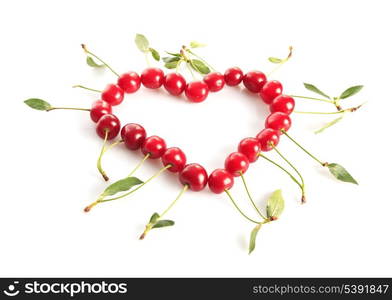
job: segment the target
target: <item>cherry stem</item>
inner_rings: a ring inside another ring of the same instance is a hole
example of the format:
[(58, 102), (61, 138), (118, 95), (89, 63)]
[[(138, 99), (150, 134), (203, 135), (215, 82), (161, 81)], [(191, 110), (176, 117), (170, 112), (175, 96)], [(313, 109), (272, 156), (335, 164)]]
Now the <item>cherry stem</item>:
[(308, 151), (303, 147), (289, 135), (287, 133), (285, 130), (281, 130), (282, 133), (286, 136), (295, 144), (302, 150), (312, 158), (316, 161), (322, 166), (327, 166), (328, 164), (329, 163), (323, 162), (317, 158)]
[(103, 170), (101, 162), (103, 154), (106, 152), (106, 147), (105, 147), (107, 140), (109, 131), (107, 130), (105, 130), (105, 134), (104, 141), (102, 145), (100, 154), (97, 161), (97, 168), (104, 179), (106, 181), (110, 180), (109, 179), (109, 177), (107, 176), (105, 171)]
[(147, 153), (144, 157), (136, 166), (130, 173), (128, 176), (129, 177), (131, 177), (143, 164), (150, 156), (150, 153)]
[(246, 182), (245, 178), (242, 172), (240, 172), (240, 176), (244, 185), (246, 192), (250, 201), (255, 209), (259, 215), (261, 217), (265, 220), (267, 219), (260, 211), (256, 204), (255, 203), (248, 188), (248, 186)]
[(359, 105), (359, 106), (346, 109), (343, 110), (341, 109), (335, 112), (310, 112), (298, 111), (294, 111), (295, 113), (306, 114), (322, 114), (326, 115), (337, 114), (341, 114), (347, 112), (354, 112), (359, 109), (362, 105), (363, 104)]
[(81, 85), (75, 85), (71, 87), (76, 88), (80, 88), (95, 92), (102, 93), (102, 91), (100, 90), (95, 89), (86, 87)]
[(301, 183), (286, 169), (271, 159), (267, 157), (260, 153), (259, 152), (259, 156), (268, 161), (279, 168), (287, 174), (300, 188), (301, 189), (302, 197), (301, 199), (305, 199), (305, 192), (303, 187)]
[(143, 183), (139, 185), (134, 189), (120, 196), (112, 198), (106, 199), (98, 199), (97, 202), (99, 203), (112, 201), (120, 199), (125, 197), (135, 192), (141, 188), (149, 182), (157, 177), (163, 172), (172, 166), (170, 164), (162, 168), (156, 173), (148, 179)]
[(150, 223), (149, 222), (146, 226), (146, 228), (142, 234), (139, 238), (140, 240), (144, 239), (146, 235), (153, 227), (156, 222), (169, 212), (169, 211), (182, 196), (187, 190), (189, 187), (188, 185), (184, 185), (180, 192), (175, 199), (166, 209), (163, 213), (159, 215), (154, 224)]
[(260, 222), (254, 220), (246, 215), (239, 207), (236, 203), (231, 194), (229, 191), (230, 190), (225, 190), (226, 193), (235, 207), (240, 213), (243, 217), (247, 219), (247, 220), (256, 224), (260, 224)]
[(186, 62), (186, 65), (192, 76), (193, 80), (197, 80), (197, 79), (192, 69), (191, 64), (190, 62)]
[(311, 97), (304, 96), (294, 95), (289, 95), (290, 97), (299, 98), (311, 100), (326, 102), (328, 103), (335, 104), (335, 102), (331, 100), (324, 99)]
[(267, 72), (267, 77), (268, 77), (275, 72), (281, 68), (283, 64), (284, 64), (291, 58), (293, 50), (293, 47), (291, 46), (289, 46), (289, 52), (286, 58), (281, 60), (281, 62), (274, 68), (268, 73)]
[(273, 148), (282, 159), (297, 173), (300, 178), (301, 182), (300, 186), (302, 191), (302, 195), (301, 202), (304, 203), (306, 202), (305, 191), (305, 183), (303, 177), (296, 167), (278, 150), (274, 145)]
[(149, 58), (149, 53), (151, 52), (147, 51), (145, 53), (144, 51), (145, 57), (145, 59), (148, 67), (151, 67), (151, 64)]
[(98, 60), (103, 64), (111, 71), (117, 76), (120, 77), (120, 76), (115, 70), (110, 67), (110, 65), (109, 65), (99, 57), (93, 53), (88, 50), (87, 49), (86, 45), (83, 44), (81, 45), (84, 51), (88, 54), (94, 57)]
[(82, 108), (66, 107), (51, 107), (45, 111), (60, 110), (74, 110), (85, 111), (89, 111), (91, 110), (86, 108)]

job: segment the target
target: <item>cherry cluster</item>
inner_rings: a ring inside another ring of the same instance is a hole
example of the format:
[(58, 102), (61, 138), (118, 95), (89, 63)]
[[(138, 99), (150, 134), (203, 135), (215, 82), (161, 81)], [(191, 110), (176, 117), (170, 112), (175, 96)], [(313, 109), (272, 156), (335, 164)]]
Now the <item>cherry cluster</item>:
[[(278, 80), (267, 81), (266, 75), (259, 71), (251, 71), (245, 74), (239, 67), (228, 68), (224, 74), (217, 72), (210, 73), (204, 77), (202, 81), (193, 81), (187, 84), (184, 77), (178, 73), (165, 74), (160, 68), (148, 68), (143, 71), (140, 76), (135, 72), (129, 72), (122, 75), (118, 78), (117, 84), (110, 84), (102, 91), (101, 99), (94, 102), (90, 111), (91, 119), (97, 123), (96, 130), (99, 137), (110, 140), (121, 134), (122, 140), (128, 149), (133, 150), (141, 149), (142, 153), (152, 159), (161, 159), (164, 166), (169, 166), (168, 171), (179, 174), (180, 182), (184, 185), (188, 185), (191, 190), (200, 191), (208, 184), (211, 191), (215, 193), (221, 193), (231, 188), (234, 182), (233, 176), (239, 176), (247, 171), (249, 164), (257, 160), (261, 151), (270, 151), (277, 145), (282, 131), (287, 131), (291, 125), (290, 115), (294, 109), (295, 103), (294, 98), (282, 94), (283, 86)], [(163, 86), (171, 95), (180, 96), (184, 91), (188, 100), (192, 102), (201, 102), (205, 100), (210, 92), (220, 91), (225, 85), (236, 86), (242, 82), (250, 92), (259, 94), (262, 101), (269, 105), (271, 113), (266, 119), (264, 128), (255, 138), (251, 137), (245, 138), (238, 144), (238, 152), (231, 153), (226, 159), (225, 168), (213, 171), (209, 177), (204, 167), (196, 163), (186, 164), (186, 156), (180, 148), (176, 147), (167, 148), (164, 138), (156, 136), (147, 136), (146, 130), (141, 125), (132, 123), (124, 125), (121, 130), (120, 121), (112, 112), (112, 106), (118, 105), (123, 101), (125, 93), (134, 93), (142, 86), (151, 89), (157, 89)]]

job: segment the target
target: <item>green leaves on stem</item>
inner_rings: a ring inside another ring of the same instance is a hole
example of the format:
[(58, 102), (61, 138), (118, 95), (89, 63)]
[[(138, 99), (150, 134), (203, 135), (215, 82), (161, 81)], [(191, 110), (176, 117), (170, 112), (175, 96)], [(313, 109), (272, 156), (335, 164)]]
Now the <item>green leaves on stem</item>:
[(270, 222), (273, 221), (277, 220), (282, 213), (284, 209), (284, 199), (283, 199), (281, 190), (275, 190), (271, 195), (267, 201), (267, 205), (266, 210), (268, 219), (265, 220), (256, 225), (251, 232), (250, 237), (248, 253), (251, 254), (254, 250), (256, 246), (256, 241), (257, 235), (262, 225)]
[[(84, 44), (80, 44), (87, 55), (86, 60), (87, 65), (94, 68), (101, 68), (106, 67), (114, 74), (118, 77), (119, 77), (119, 74), (109, 65), (99, 57), (93, 53), (88, 50), (86, 45)], [(97, 63), (94, 59), (94, 58), (98, 60), (101, 63)]]
[(87, 56), (86, 58), (86, 62), (88, 66), (95, 68), (101, 68), (106, 66), (104, 64), (100, 64), (96, 63), (92, 57), (91, 56)]
[(23, 102), (31, 108), (37, 110), (46, 111), (50, 111), (52, 108), (52, 106), (47, 102), (41, 99), (35, 98), (31, 98), (26, 100)]
[(155, 212), (150, 218), (150, 220), (146, 227), (144, 231), (139, 238), (141, 240), (143, 240), (149, 231), (153, 229), (172, 226), (176, 223), (174, 221), (170, 220), (160, 220), (160, 216), (161, 217), (158, 213)]
[(130, 190), (133, 186), (142, 184), (144, 182), (142, 181), (136, 177), (128, 177), (119, 180), (110, 185), (101, 193), (100, 197), (105, 198), (103, 197), (112, 196), (120, 192), (125, 192)]
[(148, 40), (144, 35), (140, 34), (136, 34), (135, 39), (135, 43), (137, 47), (141, 52), (145, 53), (147, 59), (148, 54), (152, 54), (151, 55), (156, 61), (160, 61), (160, 55), (158, 51), (151, 47), (150, 48), (150, 44)]
[(277, 65), (273, 70), (268, 73), (268, 77), (269, 76), (276, 71), (285, 63), (292, 57), (293, 48), (291, 45), (289, 48), (289, 52), (286, 58), (269, 57), (268, 59), (269, 61), (270, 62)]

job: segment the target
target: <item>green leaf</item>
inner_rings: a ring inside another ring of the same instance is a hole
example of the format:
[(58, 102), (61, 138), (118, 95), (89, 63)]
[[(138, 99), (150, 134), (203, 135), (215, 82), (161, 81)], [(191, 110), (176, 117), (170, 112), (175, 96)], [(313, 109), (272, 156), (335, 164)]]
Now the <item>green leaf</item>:
[(152, 229), (159, 228), (163, 227), (172, 226), (176, 223), (175, 222), (171, 220), (161, 220), (159, 221), (155, 224), (153, 225)]
[(279, 58), (273, 57), (269, 57), (268, 60), (272, 63), (278, 64), (283, 62), (283, 60)]
[(145, 52), (149, 51), (149, 42), (145, 36), (141, 34), (136, 34), (135, 39), (135, 43), (138, 48), (140, 51)]
[(101, 195), (101, 197), (104, 197), (113, 195), (119, 192), (127, 191), (131, 189), (133, 186), (142, 184), (144, 182), (139, 179), (135, 177), (127, 177), (125, 178), (117, 181), (107, 187)]
[(173, 57), (163, 57), (162, 59), (165, 63), (179, 61), (180, 59), (180, 57), (175, 56)]
[(193, 41), (191, 42), (190, 43), (190, 47), (193, 48), (197, 48), (204, 47), (207, 45), (205, 44), (194, 41)]
[(206, 64), (200, 60), (196, 59), (192, 59), (190, 64), (192, 68), (201, 74), (206, 74), (210, 73), (210, 70)]
[(330, 122), (326, 124), (322, 127), (314, 132), (316, 134), (318, 134), (322, 132), (326, 129), (334, 125), (339, 122), (339, 121), (343, 119), (343, 116), (341, 116), (337, 118)]
[(358, 185), (358, 183), (348, 172), (344, 167), (338, 164), (334, 163), (329, 163), (331, 164), (327, 164), (327, 166), (329, 170), (332, 174), (334, 176), (339, 180), (345, 182), (353, 183)]
[(164, 66), (168, 69), (173, 69), (177, 68), (177, 64), (178, 65), (180, 61), (174, 61), (170, 62), (165, 63), (165, 65)]
[(278, 218), (280, 216), (284, 209), (284, 200), (282, 196), (281, 190), (275, 190), (270, 197), (267, 202), (267, 209), (266, 207), (267, 213), (267, 217), (269, 218), (274, 217)]
[(51, 109), (52, 106), (47, 102), (41, 99), (35, 98), (31, 98), (24, 101), (24, 103), (30, 107), (37, 110), (46, 111), (50, 109)]
[(307, 83), (304, 83), (305, 88), (308, 89), (308, 90), (318, 94), (327, 98), (330, 99), (330, 96), (327, 95), (315, 86), (311, 84)]
[(100, 64), (96, 63), (92, 57), (88, 56), (87, 55), (86, 61), (87, 65), (89, 65), (91, 67), (101, 68), (105, 66), (104, 64)]
[(258, 224), (251, 232), (249, 246), (249, 250), (248, 254), (251, 254), (255, 248), (256, 244), (256, 238), (259, 231), (261, 227), (261, 224)]
[(342, 99), (344, 99), (352, 96), (359, 92), (363, 87), (363, 85), (359, 85), (357, 86), (353, 86), (347, 89), (341, 94), (339, 98)]
[(180, 53), (176, 53), (165, 51), (166, 53), (172, 56), (179, 57), (181, 57), (181, 54)]
[(149, 52), (150, 51), (153, 58), (157, 61), (161, 60), (160, 59), (160, 55), (158, 51), (152, 48), (149, 48)]
[(156, 222), (160, 216), (159, 215), (159, 214), (155, 212), (151, 217), (149, 223), (153, 224), (156, 223)]

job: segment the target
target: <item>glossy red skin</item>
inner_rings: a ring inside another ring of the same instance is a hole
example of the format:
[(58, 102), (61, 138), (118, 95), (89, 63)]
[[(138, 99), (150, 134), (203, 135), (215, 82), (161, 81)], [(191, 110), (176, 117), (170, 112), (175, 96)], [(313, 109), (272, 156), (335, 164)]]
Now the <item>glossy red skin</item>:
[(165, 153), (166, 149), (166, 145), (165, 140), (157, 136), (151, 136), (147, 138), (146, 138), (142, 145), (141, 150), (144, 155), (145, 155), (149, 154), (149, 158), (154, 159), (160, 158)]
[(135, 72), (129, 72), (121, 75), (118, 79), (117, 85), (126, 93), (130, 94), (135, 92), (140, 88), (141, 84), (141, 80), (139, 75)]
[(121, 127), (119, 119), (114, 115), (112, 114), (107, 114), (102, 116), (99, 120), (96, 125), (96, 131), (98, 135), (102, 138), (106, 138), (105, 137), (106, 130), (108, 133), (107, 139), (110, 140), (114, 138), (118, 135), (119, 132)]
[(147, 68), (142, 72), (141, 77), (141, 81), (143, 85), (147, 88), (154, 89), (156, 89), (162, 86), (164, 81), (164, 73), (161, 69), (157, 68)]
[(265, 122), (265, 126), (266, 128), (270, 128), (276, 130), (281, 134), (281, 130), (288, 131), (291, 126), (291, 120), (288, 114), (287, 114), (280, 112), (275, 112), (271, 114), (266, 118)]
[(280, 138), (280, 135), (278, 131), (269, 128), (265, 128), (255, 137), (259, 140), (261, 148), (261, 151), (265, 152), (269, 151), (273, 149), (273, 146), (277, 146), (279, 142)]
[(226, 84), (229, 86), (236, 86), (240, 84), (242, 82), (243, 78), (243, 73), (241, 69), (237, 67), (235, 67), (227, 69), (224, 75), (224, 79)]
[(231, 189), (234, 183), (234, 179), (232, 175), (227, 171), (223, 169), (215, 169), (210, 175), (208, 179), (208, 185), (210, 189), (213, 193), (219, 194), (227, 190)]
[(263, 86), (259, 94), (262, 100), (267, 104), (271, 104), (275, 98), (282, 94), (283, 88), (282, 84), (278, 81), (277, 80), (273, 80), (271, 81), (267, 81)]
[(180, 172), (179, 177), (180, 182), (184, 185), (188, 185), (191, 190), (194, 191), (200, 191), (204, 189), (207, 184), (208, 179), (208, 175), (205, 169), (200, 165), (196, 163), (192, 163), (185, 166), (183, 170)]
[(168, 148), (162, 156), (161, 159), (164, 166), (171, 165), (171, 167), (167, 169), (169, 171), (174, 173), (179, 172), (183, 170), (186, 164), (186, 156), (182, 150), (180, 148), (176, 147), (170, 147), (172, 148)]
[(114, 84), (108, 84), (104, 90), (103, 90), (101, 95), (101, 99), (106, 102), (113, 106), (119, 105), (123, 100), (124, 98), (124, 92), (118, 85)]
[(207, 85), (210, 92), (215, 92), (219, 91), (224, 87), (225, 83), (224, 77), (221, 73), (217, 72), (212, 72), (214, 73), (210, 73), (205, 76), (204, 76), (203, 80)]
[(93, 102), (90, 112), (90, 117), (92, 121), (96, 123), (103, 115), (110, 114), (112, 113), (112, 106), (108, 103), (102, 100), (95, 100), (97, 101)]
[(253, 138), (249, 137), (244, 139), (239, 143), (238, 148), (238, 152), (239, 152), (245, 155), (248, 159), (250, 163), (257, 161), (257, 160), (259, 156), (258, 155), (261, 151), (261, 146), (259, 141), (257, 138)]
[(255, 93), (259, 93), (262, 88), (266, 82), (267, 80), (266, 75), (260, 71), (251, 71), (247, 73), (246, 73), (243, 78), (243, 83), (244, 85), (250, 92)]
[(129, 123), (124, 126), (121, 130), (121, 137), (126, 147), (131, 150), (135, 150), (139, 149), (145, 140), (146, 138), (146, 132), (144, 128), (141, 125), (133, 123)]
[(204, 101), (207, 97), (209, 93), (208, 85), (205, 82), (201, 81), (193, 81), (195, 82), (188, 83), (185, 89), (185, 94), (189, 101), (198, 103)]
[(295, 105), (295, 101), (292, 97), (285, 95), (281, 95), (277, 97), (276, 97), (270, 105), (270, 110), (272, 113), (275, 112), (281, 112), (289, 115), (290, 114), (293, 112)]
[(247, 170), (249, 166), (249, 161), (247, 157), (243, 154), (239, 152), (233, 152), (226, 158), (225, 163), (225, 169), (232, 175), (236, 177), (240, 176), (241, 174), (240, 173), (244, 174)]
[(185, 89), (186, 85), (186, 81), (182, 75), (178, 73), (168, 73), (164, 78), (164, 84), (163, 82), (164, 87), (171, 95), (178, 96), (182, 94)]

